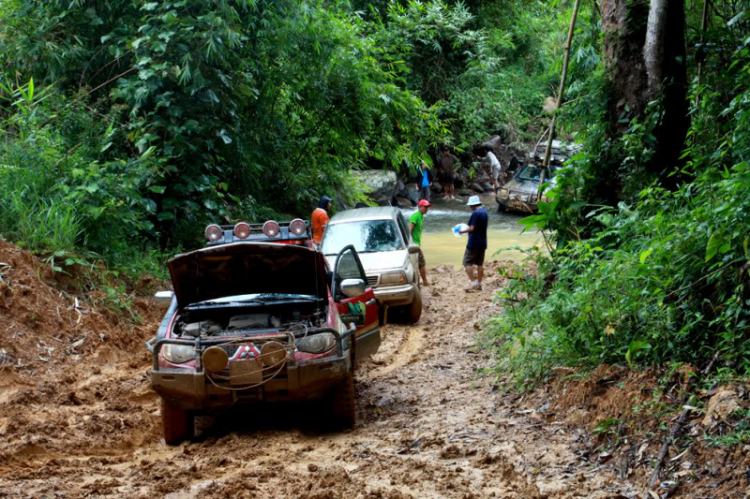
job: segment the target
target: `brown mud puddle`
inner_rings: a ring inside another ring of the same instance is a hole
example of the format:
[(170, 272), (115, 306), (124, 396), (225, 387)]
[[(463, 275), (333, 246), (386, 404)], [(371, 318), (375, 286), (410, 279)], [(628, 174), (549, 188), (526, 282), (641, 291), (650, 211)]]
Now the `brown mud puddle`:
[[(9, 307), (0, 306), (1, 347), (9, 360), (0, 369), (0, 497), (126, 497), (209, 498), (218, 497), (323, 498), (435, 498), (636, 497), (637, 488), (618, 478), (617, 467), (581, 459), (587, 435), (530, 408), (529, 401), (498, 391), (494, 376), (479, 376), (493, 361), (476, 343), (480, 320), (500, 311), (493, 294), (504, 282), (491, 263), (483, 293), (465, 294), (466, 276), (446, 266), (431, 270), (433, 285), (423, 291), (425, 310), (421, 322), (415, 326), (389, 325), (384, 328), (382, 349), (357, 372), (358, 426), (351, 432), (323, 432), (310, 405), (249, 408), (198, 420), (196, 438), (177, 447), (166, 447), (161, 436), (158, 398), (151, 392), (147, 375), (150, 359), (141, 343), (154, 333), (160, 317), (143, 305), (143, 325), (129, 329), (107, 316), (88, 310), (44, 283), (37, 260), (0, 241), (0, 262), (11, 261), (3, 276), (14, 303)], [(36, 298), (21, 294), (22, 286), (34, 286)]]

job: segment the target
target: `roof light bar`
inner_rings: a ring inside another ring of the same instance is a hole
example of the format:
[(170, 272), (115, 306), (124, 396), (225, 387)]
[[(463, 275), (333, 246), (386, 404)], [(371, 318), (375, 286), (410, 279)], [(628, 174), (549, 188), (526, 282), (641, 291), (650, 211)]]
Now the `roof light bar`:
[(290, 222), (289, 229), (291, 233), (297, 236), (301, 236), (305, 233), (307, 228), (304, 220), (300, 219), (296, 219)]
[(234, 226), (233, 232), (236, 237), (240, 239), (246, 239), (251, 235), (251, 230), (249, 224), (245, 222), (239, 222)]
[(211, 224), (206, 227), (205, 232), (205, 236), (207, 240), (211, 242), (215, 242), (219, 240), (223, 235), (222, 228), (215, 224)]
[(269, 238), (273, 238), (277, 237), (280, 233), (280, 227), (278, 223), (272, 220), (270, 220), (264, 223), (262, 230), (265, 236)]

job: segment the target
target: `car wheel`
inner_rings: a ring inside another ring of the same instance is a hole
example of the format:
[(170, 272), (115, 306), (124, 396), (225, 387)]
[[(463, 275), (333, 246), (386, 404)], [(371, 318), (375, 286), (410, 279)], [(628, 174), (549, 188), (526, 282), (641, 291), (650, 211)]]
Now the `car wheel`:
[(353, 373), (349, 372), (345, 377), (334, 389), (331, 395), (331, 405), (334, 421), (337, 427), (350, 429), (354, 427), (355, 421), (355, 404), (354, 381)]
[(422, 310), (422, 304), (421, 293), (418, 287), (415, 291), (414, 297), (411, 305), (408, 306), (408, 321), (412, 324), (416, 324), (419, 320), (421, 316)]
[(165, 441), (168, 445), (177, 445), (184, 440), (192, 438), (194, 433), (194, 417), (192, 413), (167, 402), (162, 400), (161, 411), (164, 437)]

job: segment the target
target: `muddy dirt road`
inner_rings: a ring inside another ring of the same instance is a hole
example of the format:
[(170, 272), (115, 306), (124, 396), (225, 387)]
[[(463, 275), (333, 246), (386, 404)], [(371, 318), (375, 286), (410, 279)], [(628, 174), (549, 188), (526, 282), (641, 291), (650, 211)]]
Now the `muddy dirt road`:
[[(435, 284), (424, 291), (426, 311), (418, 326), (386, 326), (381, 351), (357, 372), (358, 425), (353, 431), (332, 434), (316, 427), (310, 406), (281, 406), (265, 412), (245, 411), (199, 420), (196, 439), (176, 447), (167, 447), (161, 438), (158, 398), (151, 392), (146, 374), (150, 362), (142, 343), (155, 329), (156, 314), (145, 312), (146, 323), (127, 332), (108, 331), (102, 337), (91, 334), (98, 323), (70, 303), (60, 314), (59, 326), (70, 334), (28, 342), (28, 349), (46, 348), (48, 358), (18, 368), (5, 366), (0, 372), (0, 497), (202, 497), (335, 498), (633, 497), (635, 491), (609, 471), (583, 461), (577, 453), (585, 437), (562, 423), (551, 421), (521, 404), (517, 396), (499, 393), (492, 377), (479, 375), (492, 361), (475, 344), (479, 321), (498, 310), (491, 297), (504, 282), (492, 271), (482, 293), (464, 294), (465, 276), (444, 266), (431, 272)], [(21, 321), (30, 319), (30, 306), (17, 297), (28, 313), (12, 315), (6, 308), (3, 334), (28, 338), (34, 331), (25, 329)], [(69, 349), (88, 323), (87, 341)], [(85, 320), (65, 315), (73, 307)], [(33, 300), (46, 299), (40, 289)], [(43, 324), (37, 330), (50, 330)]]

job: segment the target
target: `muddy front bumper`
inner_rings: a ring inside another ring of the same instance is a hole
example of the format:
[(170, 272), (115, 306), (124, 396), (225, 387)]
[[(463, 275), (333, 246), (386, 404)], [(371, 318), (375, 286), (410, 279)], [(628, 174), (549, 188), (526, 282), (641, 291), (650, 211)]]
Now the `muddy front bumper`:
[[(163, 339), (147, 345), (155, 358), (150, 373), (152, 389), (169, 403), (186, 410), (202, 412), (229, 407), (238, 404), (280, 401), (308, 400), (322, 397), (352, 369), (350, 349), (345, 347), (347, 338), (354, 330), (337, 335), (337, 348), (336, 355), (315, 359), (296, 362), (289, 360), (282, 368), (264, 376), (262, 382), (254, 383), (248, 387), (233, 384), (205, 371), (198, 360), (195, 368), (160, 367), (158, 354), (161, 346), (168, 343), (179, 344), (183, 342), (195, 344), (190, 340)], [(216, 342), (207, 342), (202, 346), (206, 348), (222, 343)], [(320, 332), (337, 332), (331, 328)]]
[(381, 304), (385, 304), (392, 307), (397, 306), (408, 305), (412, 303), (414, 299), (415, 289), (415, 284), (405, 284), (407, 285), (381, 286), (372, 289), (376, 298)]
[[(532, 196), (528, 195), (518, 195), (512, 192), (509, 196), (502, 197), (500, 196), (496, 196), (496, 201), (500, 210), (503, 211), (512, 211), (524, 213), (535, 213), (538, 209), (536, 201), (531, 201)], [(536, 199), (535, 195), (532, 199)]]

